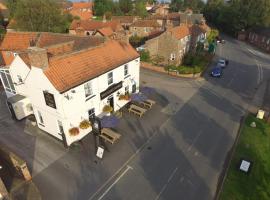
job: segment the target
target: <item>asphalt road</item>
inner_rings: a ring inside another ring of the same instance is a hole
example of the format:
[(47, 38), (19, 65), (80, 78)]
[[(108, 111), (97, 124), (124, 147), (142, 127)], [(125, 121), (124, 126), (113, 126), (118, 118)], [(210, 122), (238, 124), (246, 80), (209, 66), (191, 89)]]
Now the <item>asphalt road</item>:
[(269, 78), (269, 71), (270, 57), (257, 51), (238, 41), (226, 38), (227, 44), (218, 46), (216, 59), (220, 57), (225, 58), (229, 60), (229, 65), (224, 71), (222, 78), (212, 78), (208, 76), (209, 71), (205, 75), (205, 80), (194, 81), (186, 80), (179, 80), (150, 72), (146, 71), (142, 71), (142, 79), (147, 85), (155, 88), (164, 96), (169, 99), (170, 103), (167, 110), (173, 110), (169, 119), (160, 125), (160, 132), (148, 141), (147, 148), (143, 148), (139, 153), (124, 166), (122, 171), (117, 174), (114, 178), (102, 187), (91, 199), (103, 199), (109, 200), (113, 199), (146, 200), (152, 199), (177, 200), (181, 199), (186, 200), (190, 199), (195, 200), (207, 200), (214, 199), (219, 177), (222, 171), (225, 159), (228, 152), (232, 146), (239, 128), (241, 119), (252, 104), (256, 91), (263, 82)]
[(249, 108), (258, 106), (261, 102), (254, 102), (254, 96), (269, 77), (270, 60), (269, 56), (259, 52), (253, 48), (235, 40), (226, 37), (227, 43), (218, 47), (216, 59), (222, 57), (229, 60), (229, 65), (224, 71), (223, 78), (213, 78), (208, 75), (209, 71), (205, 74), (204, 78), (197, 80), (181, 79), (143, 70), (141, 72), (141, 84), (155, 88), (158, 104), (141, 119), (132, 115), (127, 114), (121, 121), (117, 129), (123, 136), (117, 144), (108, 147), (109, 151), (105, 153), (103, 160), (98, 160), (95, 156), (95, 144), (92, 135), (87, 136), (79, 148), (64, 149), (61, 143), (48, 136), (41, 131), (28, 126), (25, 121), (15, 122), (10, 118), (2, 96), (0, 96), (0, 144), (4, 144), (25, 159), (33, 175), (33, 180), (39, 189), (43, 200), (92, 200), (96, 199), (117, 200), (156, 200), (160, 199), (169, 200), (190, 199), (195, 200), (214, 199), (219, 177), (227, 154), (232, 146), (236, 136), (241, 118)]

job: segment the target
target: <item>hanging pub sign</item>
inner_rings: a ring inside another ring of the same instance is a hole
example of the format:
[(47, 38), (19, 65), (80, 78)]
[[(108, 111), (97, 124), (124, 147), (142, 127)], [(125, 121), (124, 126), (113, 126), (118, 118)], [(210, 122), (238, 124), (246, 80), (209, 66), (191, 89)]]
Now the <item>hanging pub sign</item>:
[(55, 109), (56, 109), (56, 105), (54, 95), (46, 91), (43, 91), (45, 101), (46, 105)]
[(123, 84), (122, 80), (121, 82), (114, 84), (108, 88), (104, 91), (100, 93), (100, 96), (101, 100), (105, 99), (105, 98), (113, 93), (118, 90), (122, 88), (122, 82)]

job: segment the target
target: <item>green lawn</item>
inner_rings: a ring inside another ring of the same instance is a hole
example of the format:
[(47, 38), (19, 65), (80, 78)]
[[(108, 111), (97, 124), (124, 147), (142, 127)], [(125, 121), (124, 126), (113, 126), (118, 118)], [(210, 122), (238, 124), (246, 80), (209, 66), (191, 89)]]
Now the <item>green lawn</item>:
[[(265, 123), (263, 120), (256, 119), (255, 117), (250, 115), (246, 120), (235, 151), (224, 185), (223, 190), (221, 194), (220, 200), (270, 200), (270, 125)], [(245, 158), (253, 161), (253, 165), (249, 174), (246, 174), (238, 170), (239, 164), (241, 158)], [(255, 121), (257, 125), (257, 128), (251, 128), (250, 125), (252, 121)]]

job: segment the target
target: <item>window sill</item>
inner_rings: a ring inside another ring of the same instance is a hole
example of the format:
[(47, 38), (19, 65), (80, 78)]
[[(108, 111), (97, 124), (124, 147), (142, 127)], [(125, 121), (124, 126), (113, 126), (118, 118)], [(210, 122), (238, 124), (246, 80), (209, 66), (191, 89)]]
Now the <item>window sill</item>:
[(128, 78), (132, 75), (129, 74), (127, 75), (126, 75), (124, 79)]
[(45, 125), (40, 123), (39, 124), (40, 126), (45, 127)]
[(87, 101), (91, 99), (97, 95), (93, 95), (85, 98), (87, 99), (84, 101)]

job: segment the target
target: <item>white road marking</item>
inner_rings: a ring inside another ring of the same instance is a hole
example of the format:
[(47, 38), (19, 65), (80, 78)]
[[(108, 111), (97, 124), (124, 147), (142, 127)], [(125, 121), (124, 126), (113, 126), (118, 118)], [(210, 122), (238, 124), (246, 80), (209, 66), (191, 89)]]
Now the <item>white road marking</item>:
[[(258, 69), (257, 81), (257, 85), (259, 85), (263, 80), (263, 69), (261, 63), (254, 57), (253, 57), (255, 61), (256, 65)], [(248, 48), (246, 49), (252, 54), (256, 56), (259, 56), (255, 53), (256, 52)]]
[(127, 165), (127, 167), (125, 171), (112, 183), (113, 184), (109, 186), (111, 187), (108, 187), (106, 191), (97, 199), (100, 200), (112, 189), (112, 187), (116, 184), (117, 184), (118, 181), (131, 169), (132, 171), (133, 168), (131, 166)]
[(188, 151), (190, 151), (198, 139), (203, 133), (203, 130), (200, 130), (198, 134), (197, 134), (195, 138), (192, 142), (188, 149)]
[(166, 184), (164, 185), (159, 193), (155, 199), (156, 200), (158, 200), (159, 199), (161, 195), (165, 190), (168, 186), (170, 182), (174, 176), (178, 169), (178, 167), (176, 167), (174, 171), (172, 173), (168, 179)]

